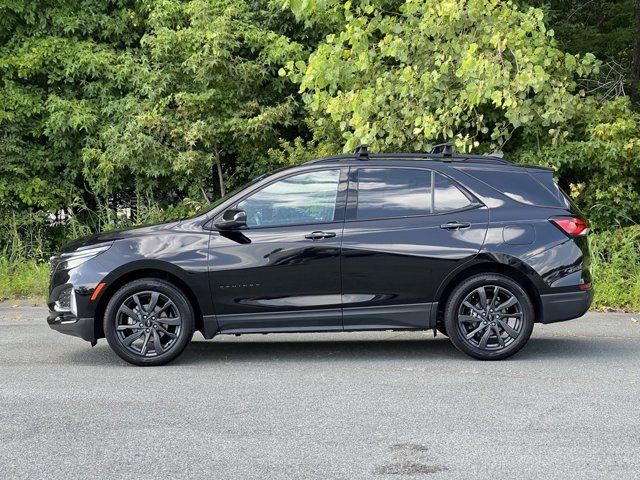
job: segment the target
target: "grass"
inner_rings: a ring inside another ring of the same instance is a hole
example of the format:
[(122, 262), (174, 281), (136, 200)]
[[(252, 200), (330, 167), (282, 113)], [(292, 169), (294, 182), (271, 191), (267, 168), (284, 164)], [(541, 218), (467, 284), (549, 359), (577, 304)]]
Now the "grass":
[(592, 270), (595, 296), (592, 308), (606, 310), (640, 311), (640, 226), (635, 226), (609, 231), (601, 232), (590, 237), (590, 243), (592, 254)]
[(17, 262), (12, 262), (3, 257), (0, 257), (0, 301), (9, 299), (26, 298), (46, 298), (47, 294), (49, 272), (48, 265), (34, 260), (25, 260)]
[[(590, 237), (592, 256), (592, 271), (595, 296), (592, 308), (602, 310), (640, 311), (640, 226), (597, 233)], [(48, 283), (48, 266), (35, 260), (10, 261), (5, 257), (0, 256), (0, 300), (24, 298), (46, 298)]]

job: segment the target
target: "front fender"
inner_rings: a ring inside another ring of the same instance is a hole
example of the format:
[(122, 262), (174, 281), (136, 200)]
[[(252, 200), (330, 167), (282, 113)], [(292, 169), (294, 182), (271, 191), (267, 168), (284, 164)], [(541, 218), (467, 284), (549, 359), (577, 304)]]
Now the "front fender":
[[(100, 308), (104, 307), (110, 296), (129, 279), (151, 276), (155, 276), (159, 273), (178, 279), (181, 287), (188, 289), (187, 293), (201, 314), (206, 315), (214, 314), (208, 279), (208, 246), (209, 232), (182, 236), (174, 231), (171, 234), (118, 240), (109, 250), (79, 267), (79, 271), (70, 276), (70, 283), (73, 283), (77, 296), (78, 316), (95, 317)], [(96, 299), (92, 302), (91, 297), (98, 284), (104, 282), (105, 286)], [(82, 284), (73, 282), (82, 277)]]

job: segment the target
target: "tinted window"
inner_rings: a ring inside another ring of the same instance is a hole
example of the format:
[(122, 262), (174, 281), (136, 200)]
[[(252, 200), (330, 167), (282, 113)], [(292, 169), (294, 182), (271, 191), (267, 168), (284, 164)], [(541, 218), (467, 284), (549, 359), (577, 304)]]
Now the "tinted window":
[(434, 189), (434, 212), (438, 213), (465, 208), (471, 204), (470, 200), (447, 178), (439, 174), (435, 174)]
[(558, 206), (560, 203), (558, 196), (552, 193), (525, 171), (478, 170), (465, 169), (465, 172), (475, 177), (516, 201), (527, 204), (542, 206)]
[(247, 213), (247, 226), (266, 226), (329, 222), (334, 220), (340, 174), (340, 170), (335, 169), (305, 173), (285, 178), (267, 186), (239, 203), (236, 207), (243, 210)]
[(431, 214), (431, 172), (422, 170), (390, 168), (391, 169), (358, 169), (358, 197), (356, 219), (366, 219)]
[(549, 171), (542, 171), (530, 174), (550, 192), (557, 200), (558, 205), (566, 208), (570, 208), (571, 204), (568, 198), (562, 191), (557, 184), (553, 178), (553, 173)]

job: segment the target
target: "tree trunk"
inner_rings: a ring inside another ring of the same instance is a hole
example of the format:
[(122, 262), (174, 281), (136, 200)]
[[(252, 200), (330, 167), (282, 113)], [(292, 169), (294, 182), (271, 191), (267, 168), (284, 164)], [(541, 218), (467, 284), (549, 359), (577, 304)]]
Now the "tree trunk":
[(220, 154), (217, 148), (214, 151), (214, 156), (216, 161), (216, 165), (219, 184), (221, 195), (223, 198), (226, 194), (226, 187), (225, 187), (223, 175), (221, 163)]

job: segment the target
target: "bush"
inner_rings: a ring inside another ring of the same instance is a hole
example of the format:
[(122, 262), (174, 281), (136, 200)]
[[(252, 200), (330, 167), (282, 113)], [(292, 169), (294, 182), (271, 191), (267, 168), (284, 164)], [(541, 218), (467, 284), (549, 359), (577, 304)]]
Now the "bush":
[(507, 157), (526, 164), (536, 164), (553, 168), (562, 188), (567, 191), (597, 229), (609, 229), (615, 226), (628, 226), (640, 223), (640, 113), (633, 111), (627, 98), (619, 98), (585, 110), (582, 120), (576, 122), (572, 134), (556, 144), (547, 143), (538, 147), (536, 142), (525, 144)]
[(636, 226), (608, 231), (604, 231), (591, 236), (590, 241), (593, 259), (592, 266), (593, 281), (595, 289), (595, 298), (592, 307), (599, 309), (619, 309), (640, 311), (640, 226)]

